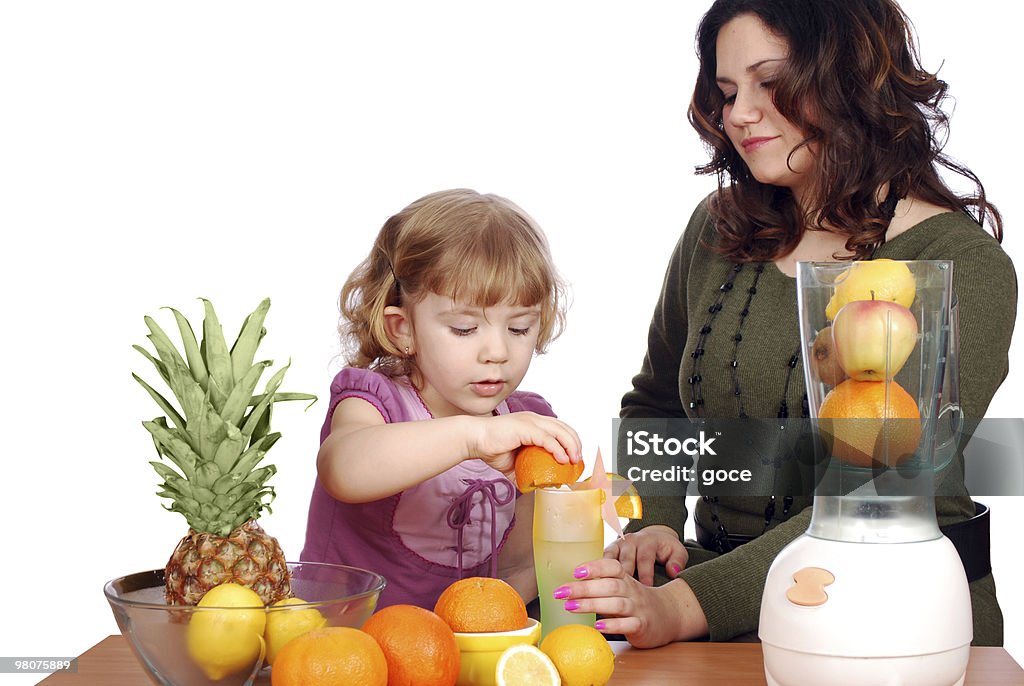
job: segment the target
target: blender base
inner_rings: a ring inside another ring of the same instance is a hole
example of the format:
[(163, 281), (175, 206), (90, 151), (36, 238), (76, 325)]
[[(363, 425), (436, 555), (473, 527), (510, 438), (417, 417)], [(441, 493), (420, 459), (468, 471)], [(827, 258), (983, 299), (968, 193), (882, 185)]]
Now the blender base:
[[(963, 686), (969, 654), (969, 646), (930, 655), (889, 658), (859, 658), (799, 653), (772, 646), (764, 645), (765, 675), (768, 686), (794, 686), (798, 685), (837, 686)], [(961, 675), (955, 681), (941, 680), (943, 675)]]
[[(769, 571), (762, 600), (759, 628), (768, 686), (960, 686), (964, 681), (973, 631), (969, 588), (958, 553), (946, 537), (914, 543), (855, 543), (821, 539), (804, 534), (780, 552)], [(808, 568), (827, 569), (835, 580), (820, 588), (827, 598), (819, 604), (799, 605), (786, 594), (795, 586), (794, 575)]]

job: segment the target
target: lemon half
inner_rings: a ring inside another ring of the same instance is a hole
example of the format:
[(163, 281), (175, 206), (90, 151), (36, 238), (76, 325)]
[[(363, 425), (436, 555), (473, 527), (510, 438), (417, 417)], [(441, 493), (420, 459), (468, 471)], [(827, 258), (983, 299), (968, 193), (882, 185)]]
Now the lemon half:
[(506, 649), (500, 656), (496, 667), (495, 678), (496, 686), (558, 686), (561, 682), (559, 673), (551, 659), (535, 646), (527, 644), (517, 644)]

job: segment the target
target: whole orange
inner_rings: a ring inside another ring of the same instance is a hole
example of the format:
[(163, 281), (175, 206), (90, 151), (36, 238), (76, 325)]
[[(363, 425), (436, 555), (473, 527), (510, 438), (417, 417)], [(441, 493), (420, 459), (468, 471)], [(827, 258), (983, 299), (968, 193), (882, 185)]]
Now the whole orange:
[(895, 381), (861, 381), (848, 379), (840, 383), (827, 394), (819, 411), (819, 424), (831, 446), (832, 455), (845, 462), (860, 467), (870, 467), (876, 464), (894, 466), (914, 455), (920, 440), (921, 430), (920, 414), (915, 399)]
[(360, 630), (344, 627), (327, 627), (308, 632), (292, 639), (279, 651), (271, 671), (271, 686), (332, 686), (336, 684), (359, 684), (363, 686), (388, 686), (388, 666), (384, 653), (374, 638)]
[(394, 605), (383, 609), (372, 615), (362, 629), (374, 638), (383, 650), (388, 666), (388, 686), (454, 686), (459, 676), (460, 664), (460, 652), (452, 630), (438, 615), (426, 609), (410, 605)]
[(525, 604), (516, 590), (502, 580), (484, 577), (470, 577), (455, 582), (443, 591), (433, 611), (456, 632), (498, 632), (518, 630), (526, 627), (528, 620)]
[(560, 464), (551, 453), (538, 446), (524, 446), (517, 455), (515, 462), (515, 471), (517, 485), (520, 491), (525, 493), (542, 487), (555, 486), (576, 482), (582, 474), (584, 466), (582, 461), (575, 464)]

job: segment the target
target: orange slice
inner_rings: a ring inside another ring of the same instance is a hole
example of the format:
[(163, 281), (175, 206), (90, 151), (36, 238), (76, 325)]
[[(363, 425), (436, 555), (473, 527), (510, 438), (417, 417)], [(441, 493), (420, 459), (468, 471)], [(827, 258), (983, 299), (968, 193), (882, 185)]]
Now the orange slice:
[[(616, 497), (614, 504), (617, 516), (630, 519), (642, 519), (643, 513), (642, 500), (635, 486), (631, 484), (620, 496)], [(606, 473), (606, 478), (610, 481), (626, 481), (626, 478), (614, 473)], [(581, 483), (590, 483), (592, 477), (589, 477)], [(613, 491), (617, 489), (613, 485)], [(604, 502), (603, 497), (602, 493), (602, 502)]]

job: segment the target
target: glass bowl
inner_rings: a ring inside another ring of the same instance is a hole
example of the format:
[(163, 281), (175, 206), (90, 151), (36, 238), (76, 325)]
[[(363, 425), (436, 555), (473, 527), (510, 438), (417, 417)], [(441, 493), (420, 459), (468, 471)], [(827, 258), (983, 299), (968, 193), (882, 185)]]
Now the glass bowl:
[[(125, 576), (106, 582), (104, 591), (121, 632), (153, 681), (163, 686), (233, 686), (269, 683), (269, 669), (264, 668), (265, 651), (248, 624), (256, 613), (268, 611), (264, 608), (226, 608), (167, 605), (164, 596), (164, 569), (158, 569)], [(271, 608), (272, 613), (318, 612), (324, 619), (323, 625), (360, 628), (373, 612), (386, 580), (380, 575), (360, 568), (324, 563), (288, 562), (293, 595), (306, 602)], [(211, 649), (211, 641), (225, 644)], [(231, 637), (239, 635), (244, 638), (234, 642)]]
[(536, 619), (530, 618), (526, 627), (518, 630), (502, 632), (487, 632), (469, 633), (455, 632), (455, 638), (460, 650), (461, 664), (457, 686), (493, 686), (495, 682), (497, 663), (502, 653), (512, 645), (523, 644), (537, 645), (541, 634), (541, 625)]

